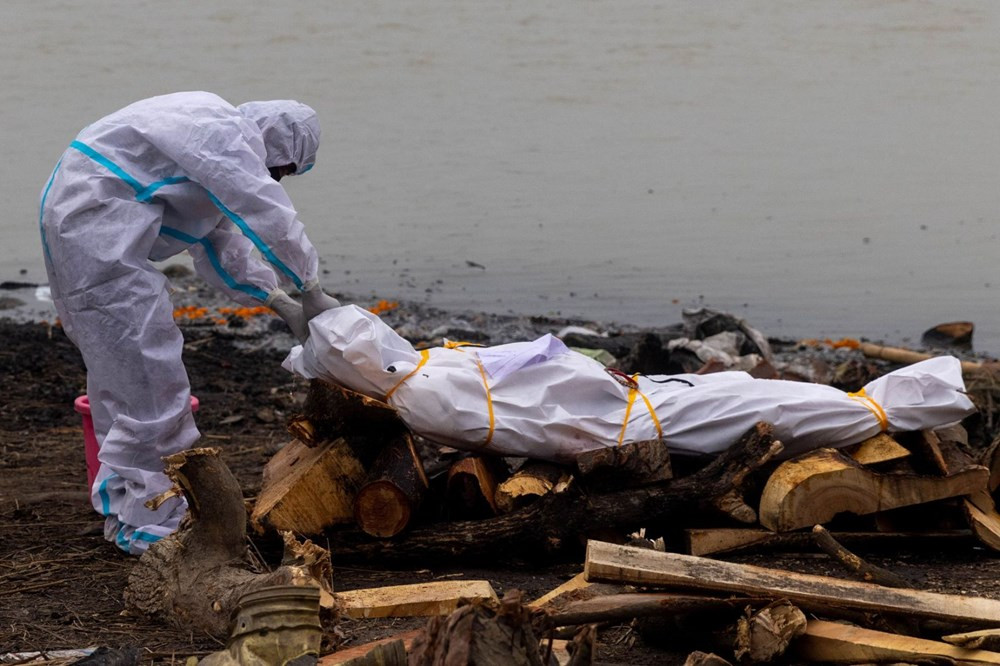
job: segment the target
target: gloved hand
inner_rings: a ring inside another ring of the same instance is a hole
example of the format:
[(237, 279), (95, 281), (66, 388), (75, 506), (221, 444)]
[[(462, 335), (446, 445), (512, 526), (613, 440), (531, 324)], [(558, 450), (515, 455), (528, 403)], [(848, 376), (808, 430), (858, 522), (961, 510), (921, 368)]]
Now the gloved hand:
[(326, 294), (319, 285), (318, 280), (305, 283), (303, 290), (303, 309), (306, 321), (310, 320), (322, 312), (333, 308), (340, 307), (340, 302), (336, 299)]
[(273, 310), (284, 320), (300, 343), (304, 343), (309, 335), (308, 323), (303, 310), (303, 306), (296, 302), (282, 289), (275, 289), (268, 296), (265, 305)]

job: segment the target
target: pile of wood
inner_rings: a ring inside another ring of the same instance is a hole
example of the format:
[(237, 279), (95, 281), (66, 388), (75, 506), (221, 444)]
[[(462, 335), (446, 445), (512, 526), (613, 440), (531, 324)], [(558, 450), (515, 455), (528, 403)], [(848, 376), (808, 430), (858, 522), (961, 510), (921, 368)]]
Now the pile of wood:
[[(498, 622), (497, 636), (531, 636), (524, 644), (534, 646), (545, 636), (571, 640), (561, 662), (590, 663), (595, 625), (633, 620), (653, 628), (668, 623), (671, 635), (692, 638), (690, 663), (767, 662), (788, 651), (798, 659), (844, 663), (941, 660), (948, 663), (1000, 663), (1000, 601), (919, 591), (900, 576), (869, 564), (851, 549), (929, 541), (960, 549), (978, 543), (1000, 551), (1000, 519), (993, 498), (1000, 481), (1000, 458), (996, 445), (974, 456), (962, 427), (875, 437), (846, 449), (819, 448), (793, 459), (781, 460), (782, 446), (766, 423), (759, 423), (713, 461), (671, 460), (662, 441), (645, 442), (583, 454), (572, 467), (471, 455), (420, 443), (385, 404), (315, 380), (303, 413), (289, 425), (295, 438), (270, 461), (251, 517), (254, 528), (325, 536), (335, 562), (383, 562), (507, 556), (536, 557), (587, 546), (586, 571), (563, 588), (514, 612), (515, 601), (500, 602), (481, 590), (474, 611), (459, 605), (460, 590), (441, 606), (428, 591), (405, 590), (393, 607), (409, 604), (453, 615), (390, 649), (416, 663), (442, 663), (442, 633)], [(719, 556), (749, 549), (790, 548), (825, 551), (860, 581), (855, 582), (722, 562)], [(552, 649), (535, 656), (531, 647), (523, 663), (550, 663)], [(326, 661), (330, 663), (396, 663)]]

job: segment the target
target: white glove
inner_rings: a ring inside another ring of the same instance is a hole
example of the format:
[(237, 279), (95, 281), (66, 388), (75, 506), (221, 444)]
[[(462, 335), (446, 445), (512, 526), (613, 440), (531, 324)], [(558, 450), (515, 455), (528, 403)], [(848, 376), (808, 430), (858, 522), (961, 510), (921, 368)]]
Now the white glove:
[(326, 294), (319, 285), (318, 281), (312, 281), (304, 285), (303, 294), (303, 309), (305, 318), (307, 322), (319, 314), (330, 309), (340, 307), (340, 302), (336, 299)]
[(304, 343), (309, 335), (308, 323), (303, 311), (303, 306), (296, 302), (284, 291), (280, 289), (276, 289), (268, 295), (265, 305), (275, 311), (286, 323), (300, 343)]

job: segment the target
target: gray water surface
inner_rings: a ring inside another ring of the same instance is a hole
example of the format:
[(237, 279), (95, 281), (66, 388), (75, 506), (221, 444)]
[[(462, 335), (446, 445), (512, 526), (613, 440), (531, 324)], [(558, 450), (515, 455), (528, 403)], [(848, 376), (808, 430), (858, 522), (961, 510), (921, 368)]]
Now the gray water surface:
[(738, 313), (768, 334), (784, 336), (866, 336), (894, 343), (912, 341), (933, 324), (958, 319), (975, 321), (977, 349), (1000, 354), (1000, 277), (995, 276), (1000, 167), (1000, 2), (929, 0), (803, 0), (733, 1), (543, 0), (498, 2), (341, 0), (274, 3), (4, 0), (0, 5), (0, 139), (7, 165), (0, 183), (0, 279), (44, 281), (38, 237), (37, 195), (58, 157), (82, 126), (136, 99), (175, 90), (209, 89), (236, 103), (250, 99), (297, 98), (317, 108), (325, 132), (319, 162), (308, 176), (284, 180), (325, 263), (324, 285), (362, 297), (411, 298), (446, 307), (563, 315), (646, 324), (679, 322), (682, 306), (702, 303)]

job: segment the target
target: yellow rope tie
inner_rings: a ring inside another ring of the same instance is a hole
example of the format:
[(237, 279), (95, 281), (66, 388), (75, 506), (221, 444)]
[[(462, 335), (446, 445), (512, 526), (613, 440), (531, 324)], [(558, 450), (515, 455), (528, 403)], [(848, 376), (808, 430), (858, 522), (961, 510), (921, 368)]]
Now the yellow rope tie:
[(863, 388), (856, 392), (850, 392), (847, 394), (849, 398), (856, 400), (868, 408), (877, 419), (879, 421), (881, 432), (887, 432), (889, 424), (887, 416), (884, 410), (874, 399), (867, 395), (865, 389)]
[(430, 354), (429, 350), (421, 350), (421, 359), (413, 370), (405, 376), (385, 394), (385, 399), (386, 403), (392, 395), (402, 384), (419, 371), (428, 360)]
[(458, 349), (461, 351), (463, 351), (459, 348), (468, 346), (477, 347), (484, 347), (483, 344), (461, 341), (457, 341), (445, 340), (443, 347), (446, 349)]
[(663, 434), (660, 422), (651, 403), (645, 394), (638, 390), (638, 381), (639, 373), (631, 376), (632, 382), (629, 392), (625, 415), (617, 446), (622, 446), (629, 421), (631, 411), (637, 396), (641, 396), (645, 404), (658, 433), (658, 437), (662, 440)]
[(486, 393), (489, 419), (489, 430), (485, 441), (482, 446), (485, 448), (491, 443), (495, 427), (495, 420), (492, 400), (490, 388), (488, 383), (486, 371), (481, 361), (477, 357), (476, 362), (480, 371)]

